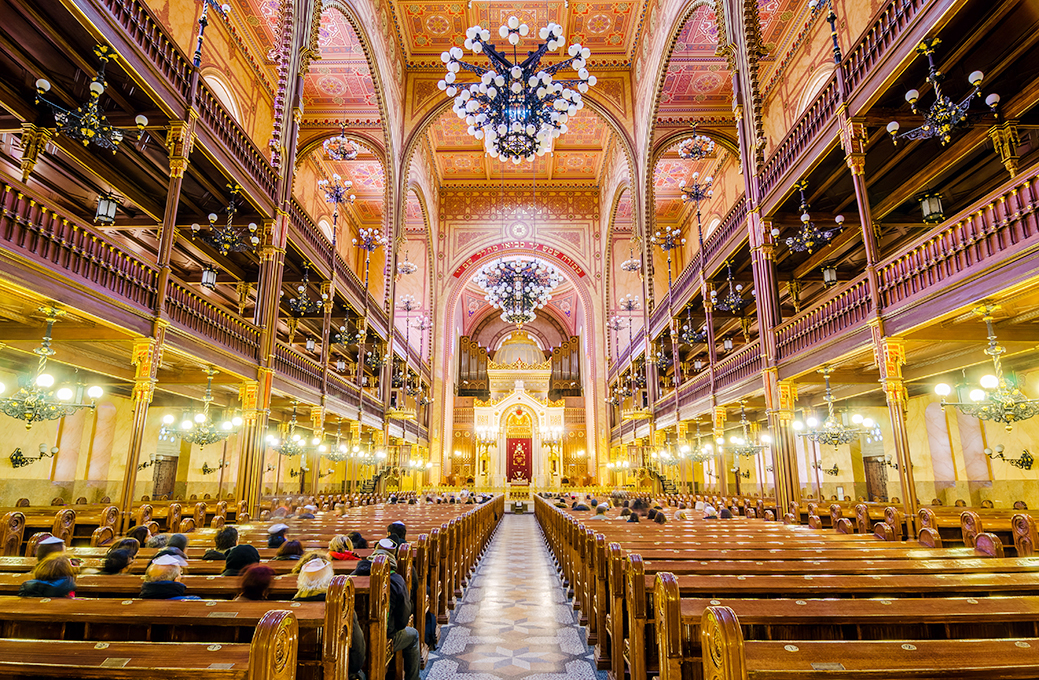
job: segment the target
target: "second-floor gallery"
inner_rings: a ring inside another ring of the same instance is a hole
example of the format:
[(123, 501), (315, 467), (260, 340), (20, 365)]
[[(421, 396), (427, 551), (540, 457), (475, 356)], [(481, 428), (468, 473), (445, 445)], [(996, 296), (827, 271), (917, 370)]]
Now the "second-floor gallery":
[(127, 516), (139, 497), (231, 496), (251, 508), (270, 495), (460, 488), (553, 490), (598, 487), (775, 497), (781, 506), (805, 498), (900, 499), (909, 512), (929, 503), (1039, 503), (1033, 440), (1039, 433), (1039, 236), (1036, 222), (1039, 128), (1039, 0), (639, 0), (635, 2), (320, 0), (0, 0), (0, 362), (1, 504), (110, 499)]

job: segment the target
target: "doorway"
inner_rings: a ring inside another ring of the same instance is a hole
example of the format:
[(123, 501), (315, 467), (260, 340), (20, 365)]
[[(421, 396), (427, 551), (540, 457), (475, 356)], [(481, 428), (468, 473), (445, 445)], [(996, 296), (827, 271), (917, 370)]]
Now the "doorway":
[(888, 482), (886, 461), (880, 457), (863, 458), (866, 483), (867, 501), (875, 501), (888, 502), (887, 486)]
[(153, 487), (152, 498), (157, 499), (168, 497), (172, 497), (174, 490), (178, 465), (178, 458), (156, 457), (153, 469)]

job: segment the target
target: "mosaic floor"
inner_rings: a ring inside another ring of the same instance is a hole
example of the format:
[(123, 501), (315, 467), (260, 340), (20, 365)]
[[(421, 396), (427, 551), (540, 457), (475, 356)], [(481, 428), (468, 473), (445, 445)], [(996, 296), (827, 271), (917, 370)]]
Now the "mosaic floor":
[(543, 680), (605, 680), (606, 674), (595, 670), (591, 649), (584, 644), (585, 636), (569, 603), (534, 516), (507, 514), (480, 563), (462, 602), (452, 614), (450, 625), (442, 627), (440, 647), (431, 653), (424, 680), (489, 680), (496, 678)]

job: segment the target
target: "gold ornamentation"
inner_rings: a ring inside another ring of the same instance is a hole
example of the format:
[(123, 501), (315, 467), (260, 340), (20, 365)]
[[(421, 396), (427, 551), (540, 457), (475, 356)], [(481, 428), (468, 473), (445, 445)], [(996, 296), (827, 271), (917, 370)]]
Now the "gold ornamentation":
[(1020, 142), (1017, 125), (1017, 121), (1007, 121), (1001, 124), (991, 127), (988, 132), (990, 138), (997, 153), (1012, 178), (1017, 176), (1020, 157), (1017, 152)]
[(22, 134), (20, 140), (22, 151), (21, 169), (23, 183), (27, 181), (33, 170), (40, 154), (46, 147), (53, 135), (53, 131), (47, 128), (41, 128), (32, 123), (24, 122), (22, 126)]

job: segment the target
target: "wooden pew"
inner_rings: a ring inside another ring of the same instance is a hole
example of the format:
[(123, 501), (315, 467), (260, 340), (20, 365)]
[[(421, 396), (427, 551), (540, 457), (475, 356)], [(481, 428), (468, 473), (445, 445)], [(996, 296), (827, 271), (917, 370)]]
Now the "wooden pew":
[(85, 642), (0, 639), (0, 677), (46, 677), (111, 679), (142, 678), (160, 680), (195, 680), (199, 678), (218, 680), (295, 680), (298, 632), (296, 617), (290, 611), (273, 610), (266, 613), (256, 627), (256, 632), (251, 644), (165, 643), (141, 642)]

